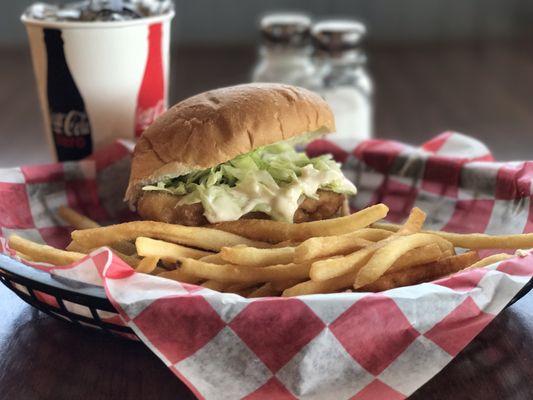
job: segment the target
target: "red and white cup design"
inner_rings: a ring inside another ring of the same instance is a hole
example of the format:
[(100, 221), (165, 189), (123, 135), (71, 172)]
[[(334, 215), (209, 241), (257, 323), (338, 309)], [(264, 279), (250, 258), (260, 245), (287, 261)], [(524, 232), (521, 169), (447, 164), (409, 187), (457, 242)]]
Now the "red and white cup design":
[(119, 138), (131, 139), (140, 136), (144, 129), (167, 108), (170, 34), (170, 22), (174, 15), (172, 11), (163, 15), (121, 22), (73, 22), (37, 20), (23, 16), (22, 20), (26, 26), (46, 131), (54, 158), (59, 161), (79, 159), (90, 155), (94, 150)]

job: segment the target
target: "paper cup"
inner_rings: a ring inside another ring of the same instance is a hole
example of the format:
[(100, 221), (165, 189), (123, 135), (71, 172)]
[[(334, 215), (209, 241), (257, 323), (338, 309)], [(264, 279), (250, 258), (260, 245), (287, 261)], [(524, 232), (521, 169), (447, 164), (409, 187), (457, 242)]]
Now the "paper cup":
[(170, 34), (170, 22), (175, 13), (171, 11), (163, 15), (121, 22), (70, 22), (37, 20), (23, 15), (21, 19), (27, 30), (46, 133), (54, 158), (59, 161), (82, 159), (91, 154), (94, 150), (119, 138), (136, 138), (160, 114), (167, 108)]

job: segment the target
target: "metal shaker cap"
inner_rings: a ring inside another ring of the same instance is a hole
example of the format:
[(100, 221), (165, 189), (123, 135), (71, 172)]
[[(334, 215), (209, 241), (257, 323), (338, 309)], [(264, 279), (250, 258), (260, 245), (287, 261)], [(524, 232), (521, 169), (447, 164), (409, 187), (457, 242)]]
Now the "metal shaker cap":
[(307, 44), (309, 40), (309, 35), (311, 24), (311, 18), (307, 14), (301, 13), (280, 13), (265, 14), (260, 21), (260, 28), (264, 41), (268, 44), (282, 44), (300, 46)]
[(330, 20), (324, 20), (315, 24), (312, 29), (311, 33), (314, 45), (319, 49), (333, 52), (354, 49), (358, 47), (366, 33), (366, 26), (361, 22), (356, 20), (332, 19)]

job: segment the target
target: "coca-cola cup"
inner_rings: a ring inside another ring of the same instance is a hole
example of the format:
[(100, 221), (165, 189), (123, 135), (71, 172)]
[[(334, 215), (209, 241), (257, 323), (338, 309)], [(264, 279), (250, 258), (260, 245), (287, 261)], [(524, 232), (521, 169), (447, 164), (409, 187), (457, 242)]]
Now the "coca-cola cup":
[(58, 18), (36, 18), (26, 12), (21, 18), (27, 29), (38, 91), (46, 132), (53, 156), (57, 161), (76, 160), (89, 156), (95, 149), (120, 138), (135, 139), (167, 107), (169, 62), (170, 22), (174, 15), (173, 6), (158, 15), (118, 21), (104, 21), (62, 20)]

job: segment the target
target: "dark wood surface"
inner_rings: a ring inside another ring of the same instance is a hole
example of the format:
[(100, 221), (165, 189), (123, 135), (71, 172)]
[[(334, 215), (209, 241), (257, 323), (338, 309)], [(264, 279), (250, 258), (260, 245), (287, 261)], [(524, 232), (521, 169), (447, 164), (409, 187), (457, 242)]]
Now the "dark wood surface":
[[(465, 132), (484, 140), (500, 159), (532, 159), (533, 142), (533, 42), (499, 42), (490, 43), (395, 46), (373, 47), (370, 51), (372, 73), (376, 82), (376, 131), (382, 136), (418, 144), (443, 130), (452, 129)], [(151, 352), (140, 344), (107, 337), (54, 320), (31, 308), (1, 285), (0, 290), (0, 398), (29, 400), (96, 399), (193, 399), (192, 395)], [(533, 399), (533, 293), (503, 312), (450, 364), (411, 398), (416, 399)], [(0, 49), (0, 166), (44, 162), (48, 160), (28, 53), (26, 49)], [(192, 48), (178, 50), (173, 56), (171, 98), (177, 100), (204, 89), (246, 81), (256, 52), (248, 48)]]

